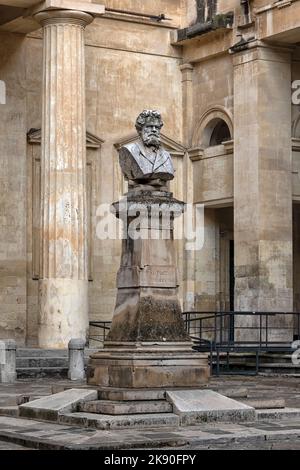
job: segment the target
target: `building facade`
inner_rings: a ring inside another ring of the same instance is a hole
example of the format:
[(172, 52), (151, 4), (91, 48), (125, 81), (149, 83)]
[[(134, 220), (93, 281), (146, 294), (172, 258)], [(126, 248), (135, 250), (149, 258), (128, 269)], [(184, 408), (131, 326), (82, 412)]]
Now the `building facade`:
[(138, 138), (133, 131), (136, 116), (144, 109), (160, 109), (164, 120), (162, 142), (174, 159), (176, 178), (170, 185), (175, 197), (194, 205), (204, 204), (204, 244), (201, 250), (185, 251), (183, 241), (178, 241), (178, 263), (180, 274), (180, 297), (184, 310), (216, 311), (220, 310), (300, 312), (300, 92), (300, 0), (282, 0), (271, 3), (267, 0), (159, 0), (148, 2), (137, 0), (104, 0), (98, 3), (72, 0), (0, 0), (0, 338), (15, 338), (20, 345), (64, 348), (70, 338), (84, 335), (91, 320), (111, 320), (116, 294), (115, 281), (120, 259), (121, 240), (102, 240), (98, 230), (103, 206), (119, 199), (127, 190), (119, 168), (117, 148)]

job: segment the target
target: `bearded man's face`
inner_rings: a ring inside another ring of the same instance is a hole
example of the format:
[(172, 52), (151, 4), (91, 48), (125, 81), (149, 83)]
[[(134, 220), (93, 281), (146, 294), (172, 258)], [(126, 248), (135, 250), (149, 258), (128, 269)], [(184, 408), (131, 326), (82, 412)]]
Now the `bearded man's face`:
[(150, 146), (159, 147), (160, 145), (160, 134), (161, 124), (159, 120), (154, 120), (154, 119), (147, 122), (146, 122), (141, 131), (141, 137), (143, 141), (146, 146)]

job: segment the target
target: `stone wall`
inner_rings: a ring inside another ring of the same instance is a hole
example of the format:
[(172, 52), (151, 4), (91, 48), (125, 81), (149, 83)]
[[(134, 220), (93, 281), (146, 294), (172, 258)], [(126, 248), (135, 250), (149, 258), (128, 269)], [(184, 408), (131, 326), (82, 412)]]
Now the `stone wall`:
[(0, 224), (0, 332), (2, 338), (16, 337), (20, 344), (24, 344), (26, 335), (26, 184), (26, 108), (27, 100), (25, 87), (26, 73), (26, 62), (24, 54), (24, 37), (0, 33), (0, 51), (1, 63), (0, 72), (1, 78), (6, 84), (6, 105), (0, 105), (1, 118), (0, 123)]
[[(233, 126), (234, 100), (233, 57), (227, 50), (239, 40), (236, 36), (236, 25), (245, 23), (240, 0), (158, 0), (151, 2), (139, 2), (132, 0), (108, 0), (104, 3), (109, 7), (155, 14), (163, 13), (173, 20), (169, 23), (150, 23), (145, 20), (114, 16), (96, 19), (86, 30), (86, 73), (87, 129), (99, 143), (99, 148), (88, 150), (89, 171), (90, 233), (89, 312), (90, 320), (110, 320), (114, 309), (116, 273), (120, 262), (120, 241), (100, 241), (96, 236), (96, 228), (99, 221), (96, 211), (99, 204), (115, 202), (126, 190), (126, 185), (120, 173), (116, 146), (134, 135), (134, 121), (139, 111), (148, 107), (161, 109), (165, 124), (163, 132), (179, 149), (181, 144), (195, 148), (205, 147), (203, 138), (206, 123), (211, 119), (224, 119), (228, 124), (234, 140), (236, 130)], [(5, 81), (7, 92), (7, 103), (1, 106), (0, 138), (0, 337), (15, 336), (20, 344), (36, 345), (38, 309), (38, 209), (38, 187), (40, 148), (38, 144), (28, 144), (25, 137), (30, 128), (41, 128), (41, 98), (42, 48), (41, 31), (26, 36), (0, 32), (0, 79)], [(202, 310), (219, 308), (229, 302), (221, 295), (227, 288), (221, 279), (225, 261), (221, 263), (229, 244), (220, 239), (220, 230), (232, 231), (231, 208), (219, 209), (233, 204), (234, 177), (233, 172), (235, 158), (232, 147), (223, 145), (218, 148), (205, 148), (192, 162), (183, 148), (174, 158), (177, 173), (173, 188), (176, 197), (205, 204), (206, 237), (203, 249), (189, 257), (183, 254), (182, 244), (178, 241), (178, 255), (180, 275), (184, 280), (181, 286), (180, 294), (183, 306), (188, 289), (191, 305)], [(189, 40), (183, 45), (174, 45), (169, 35), (176, 30), (207, 19), (207, 12), (215, 9), (217, 14), (235, 11), (234, 30), (217, 31)], [(292, 177), (293, 199), (295, 203), (300, 201), (300, 143), (294, 140)], [(294, 212), (294, 303), (299, 304), (296, 263), (299, 256), (297, 248), (298, 207)], [(299, 106), (292, 106), (292, 136), (300, 140)], [(296, 47), (292, 59), (292, 80), (300, 79), (299, 51)], [(188, 64), (190, 75), (187, 96), (182, 93), (182, 64)], [(292, 14), (300, 0), (282, 10), (274, 9), (273, 16), (283, 10), (288, 26), (293, 19)], [(252, 8), (259, 8), (271, 3), (267, 0), (252, 0)], [(242, 30), (246, 38), (255, 32), (255, 27), (251, 25)], [(275, 131), (282, 128), (280, 118), (274, 120)], [(262, 28), (257, 30), (257, 35), (266, 33), (261, 12)], [(280, 266), (274, 276), (280, 280), (283, 275)], [(266, 103), (266, 115), (275, 111)], [(245, 157), (245, 164), (254, 156), (248, 148), (249, 159)], [(270, 69), (263, 70), (265, 79), (272, 66), (266, 61)], [(252, 105), (252, 115), (257, 117), (257, 109)], [(183, 113), (184, 98), (188, 102)], [(267, 201), (272, 207), (272, 196)], [(268, 128), (273, 133), (271, 121)], [(284, 98), (288, 99), (288, 88)], [(274, 191), (270, 183), (270, 194)]]
[[(160, 108), (165, 124), (162, 132), (179, 144), (182, 140), (181, 75), (179, 67), (181, 60), (180, 50), (171, 46), (169, 40), (170, 29), (163, 26), (108, 19), (98, 19), (86, 29), (86, 66), (87, 130), (104, 142), (97, 151), (88, 150), (88, 159), (92, 160), (90, 196), (91, 210), (90, 218), (91, 226), (90, 246), (91, 256), (89, 291), (89, 310), (90, 320), (110, 320), (114, 309), (116, 273), (120, 263), (120, 241), (97, 240), (96, 229), (99, 220), (96, 216), (97, 207), (102, 203), (110, 203), (118, 199), (124, 193), (126, 186), (119, 170), (118, 155), (115, 145), (135, 133), (134, 124), (137, 114), (144, 108)], [(0, 77), (7, 84), (7, 105), (0, 107), (5, 119), (1, 121), (1, 158), (4, 163), (0, 167), (1, 188), (0, 287), (0, 337), (16, 335), (20, 344), (35, 345), (37, 340), (38, 314), (38, 266), (37, 253), (39, 248), (37, 192), (39, 173), (40, 145), (26, 142), (26, 133), (32, 128), (40, 129), (41, 123), (42, 33), (38, 31), (25, 36), (1, 33), (0, 57)], [(163, 1), (141, 9), (148, 13), (166, 13), (174, 19), (179, 18), (177, 2)], [(182, 156), (178, 159), (177, 166), (180, 180), (174, 186), (175, 195), (182, 198)], [(114, 8), (137, 10), (133, 2), (108, 2)]]

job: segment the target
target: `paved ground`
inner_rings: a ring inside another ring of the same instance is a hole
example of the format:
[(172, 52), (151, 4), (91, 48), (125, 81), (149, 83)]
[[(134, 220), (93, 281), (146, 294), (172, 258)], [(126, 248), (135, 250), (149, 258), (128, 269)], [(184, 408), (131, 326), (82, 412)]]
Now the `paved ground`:
[[(186, 451), (200, 449), (300, 449), (300, 418), (273, 420), (267, 420), (241, 424), (223, 423), (175, 428), (155, 428), (140, 430), (131, 429), (113, 430), (106, 431), (89, 428), (84, 428), (5, 416), (0, 416), (0, 449), (8, 449), (19, 450), (29, 447), (40, 449), (111, 449), (181, 449)], [(275, 398), (284, 398), (287, 407), (300, 408), (300, 381), (298, 377), (274, 377), (224, 376), (219, 378), (212, 378), (209, 388), (220, 391), (246, 389), (248, 398), (270, 399)], [(0, 406), (12, 405), (34, 397), (51, 394), (52, 390), (59, 391), (64, 385), (75, 386), (71, 381), (39, 379), (35, 381), (29, 380), (20, 380), (15, 385), (0, 384)]]
[(216, 448), (260, 448), (271, 447), (276, 440), (277, 445), (283, 441), (291, 440), (297, 443), (300, 435), (300, 420), (285, 420), (237, 424), (222, 423), (214, 424), (204, 424), (200, 426), (182, 427), (174, 429), (170, 428), (155, 428), (139, 430), (129, 429), (103, 431), (95, 429), (61, 425), (31, 420), (8, 417), (0, 417), (0, 438), (8, 439), (17, 444), (42, 449), (80, 449), (85, 450), (100, 449), (104, 450), (119, 449), (148, 448), (152, 449), (166, 447), (185, 449)]
[[(29, 448), (16, 444), (9, 442), (1, 441), (0, 439), (0, 451), (3, 450), (30, 450)], [(33, 450), (32, 448), (31, 450)]]

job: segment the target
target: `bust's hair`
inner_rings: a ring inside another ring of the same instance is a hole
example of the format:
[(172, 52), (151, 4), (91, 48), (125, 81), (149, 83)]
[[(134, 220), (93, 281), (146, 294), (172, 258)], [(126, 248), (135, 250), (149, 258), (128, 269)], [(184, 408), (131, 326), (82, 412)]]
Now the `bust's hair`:
[(150, 121), (155, 119), (160, 121), (160, 127), (164, 126), (163, 125), (163, 120), (162, 120), (160, 112), (156, 110), (143, 110), (139, 115), (136, 120), (135, 126), (138, 133), (141, 131), (146, 122), (150, 120)]

